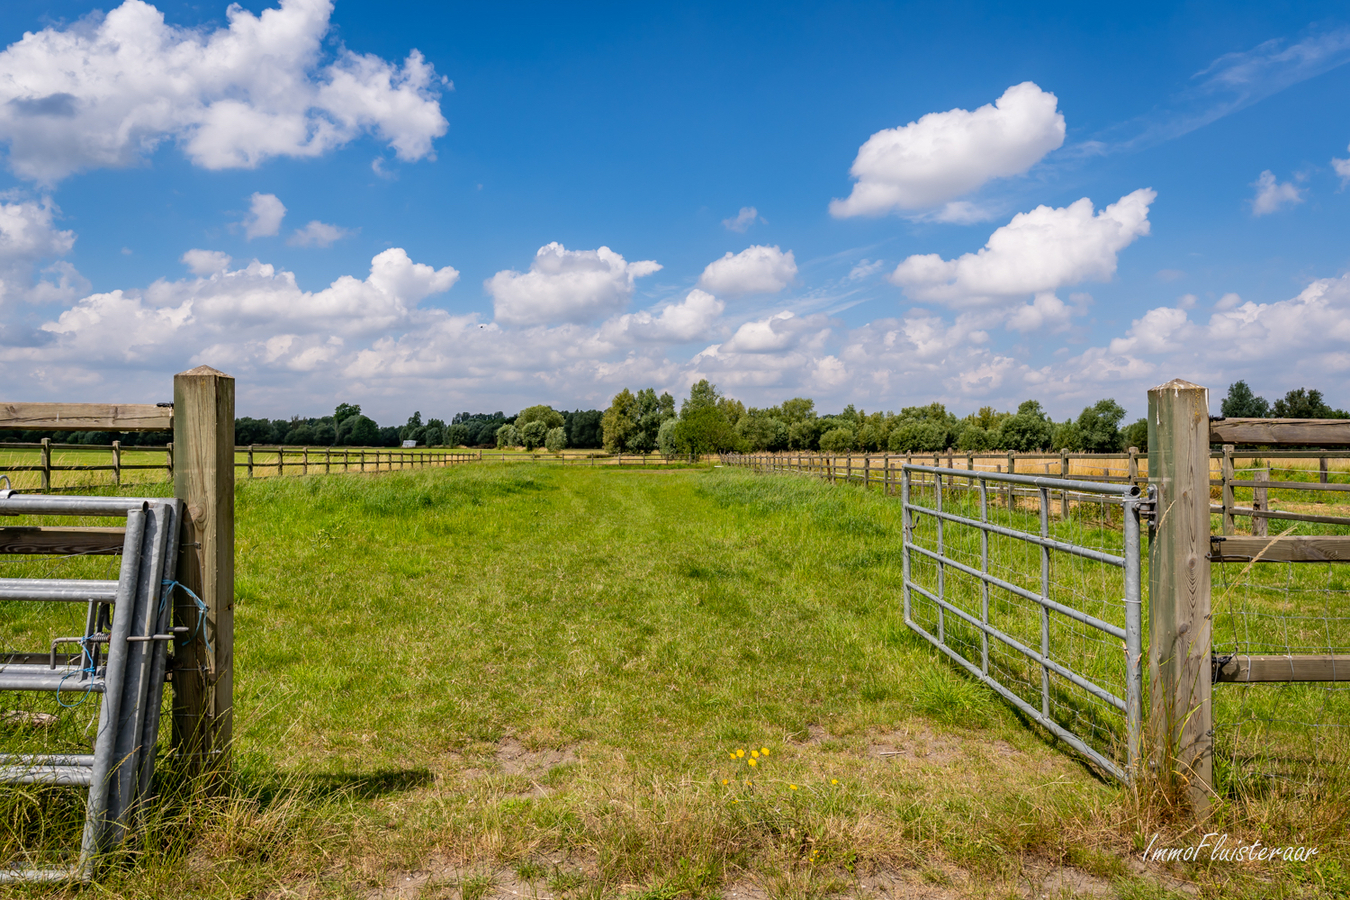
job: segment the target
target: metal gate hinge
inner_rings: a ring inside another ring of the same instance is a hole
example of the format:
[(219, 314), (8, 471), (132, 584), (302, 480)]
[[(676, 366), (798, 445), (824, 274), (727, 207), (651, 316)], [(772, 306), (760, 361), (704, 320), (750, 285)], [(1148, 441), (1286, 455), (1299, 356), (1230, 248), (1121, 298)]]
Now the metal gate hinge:
[(1153, 522), (1156, 514), (1157, 502), (1156, 497), (1151, 491), (1148, 496), (1140, 499), (1135, 503), (1141, 521), (1148, 522)]

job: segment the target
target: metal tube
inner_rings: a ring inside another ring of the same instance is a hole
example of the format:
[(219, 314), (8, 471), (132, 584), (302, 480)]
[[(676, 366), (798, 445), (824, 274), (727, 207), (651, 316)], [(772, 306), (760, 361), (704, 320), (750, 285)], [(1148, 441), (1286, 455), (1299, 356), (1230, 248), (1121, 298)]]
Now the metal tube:
[(910, 495), (910, 471), (906, 468), (901, 470), (902, 551), (902, 580), (903, 618), (906, 623), (912, 625), (911, 606), (911, 563), (909, 549), (913, 539), (912, 528), (912, 516), (909, 503)]
[[(939, 517), (936, 522), (937, 566), (937, 591), (939, 600), (937, 624), (939, 639), (945, 641), (945, 617), (943, 601), (945, 601), (945, 571), (943, 561), (945, 556), (944, 547), (944, 524), (943, 519)], [(935, 473), (934, 479), (935, 495), (935, 508), (940, 514), (942, 507), (942, 477), (940, 473)]]
[[(1041, 615), (1041, 651), (1043, 658), (1048, 659), (1050, 651), (1049, 590), (1050, 586), (1050, 550), (1042, 543), (1040, 548), (1041, 558), (1041, 579), (1042, 601), (1040, 605)], [(1040, 490), (1040, 532), (1043, 540), (1049, 540), (1049, 504), (1048, 489), (1043, 486)], [(1048, 718), (1050, 714), (1050, 688), (1049, 667), (1042, 664), (1042, 712)], [(1009, 459), (1011, 465), (1012, 455)]]
[(127, 515), (126, 535), (117, 595), (115, 602), (104, 682), (105, 694), (100, 711), (86, 820), (81, 846), (79, 869), (80, 877), (87, 879), (92, 875), (95, 860), (103, 846), (113, 763), (114, 743), (119, 716), (126, 661), (127, 637), (130, 632), (137, 577), (140, 567), (147, 514), (144, 509), (133, 509)]
[(142, 508), (146, 503), (163, 502), (163, 498), (142, 498), (29, 495), (13, 495), (0, 500), (0, 515), (69, 515), (122, 517), (133, 510)]
[[(141, 742), (142, 750), (137, 797), (144, 798), (150, 795), (156, 755), (168, 649), (167, 643), (157, 643), (153, 652), (150, 677), (150, 695), (147, 702), (145, 722)], [(169, 595), (170, 590), (163, 587), (162, 580), (175, 578), (183, 509), (181, 503), (174, 503), (172, 518), (168, 528), (168, 545), (164, 565), (164, 575), (155, 592), (159, 605), (155, 627), (157, 633), (171, 633), (172, 606)]]
[(1111, 495), (1116, 496), (1140, 496), (1139, 486), (1062, 479), (982, 471), (971, 473), (965, 470), (941, 468), (907, 463), (906, 467), (916, 471), (938, 473), (965, 478), (980, 478), (988, 480), (1041, 487), (1062, 488), (1074, 492)]
[[(989, 583), (983, 576), (980, 580), (981, 588), (981, 618), (986, 627), (989, 623)], [(981, 573), (988, 575), (989, 532), (987, 528), (981, 528)], [(986, 676), (989, 669), (989, 645), (987, 632), (981, 629), (981, 652), (982, 656), (981, 669)], [(979, 491), (980, 521), (987, 524), (987, 482), (980, 480)]]
[(1131, 779), (1138, 775), (1142, 745), (1142, 725), (1143, 679), (1141, 560), (1139, 507), (1136, 501), (1127, 499), (1124, 503), (1124, 542), (1127, 562), (1124, 571), (1124, 596), (1126, 669), (1127, 767)]
[[(139, 779), (142, 731), (147, 701), (150, 694), (150, 676), (154, 647), (138, 641), (130, 643), (126, 650), (127, 658), (114, 752), (116, 762), (115, 791), (110, 794), (109, 813), (110, 845), (119, 845), (124, 838), (128, 813), (134, 804), (134, 787), (139, 786)], [(167, 547), (172, 532), (173, 514), (169, 507), (162, 505), (149, 509), (144, 541), (149, 545), (149, 554), (142, 554), (137, 576), (137, 584), (128, 639), (151, 637), (156, 631)]]
[(111, 602), (116, 598), (118, 582), (101, 580), (82, 580), (0, 579), (0, 600), (17, 600), (85, 603), (89, 601)]

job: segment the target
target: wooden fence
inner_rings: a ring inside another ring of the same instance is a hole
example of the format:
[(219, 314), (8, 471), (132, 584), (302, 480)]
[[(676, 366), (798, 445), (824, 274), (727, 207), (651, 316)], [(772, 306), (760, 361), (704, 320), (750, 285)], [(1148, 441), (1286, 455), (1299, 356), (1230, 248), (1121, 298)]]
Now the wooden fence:
[[(57, 444), (45, 439), (39, 443), (0, 443), (0, 474), (9, 475), (18, 489), (39, 489), (44, 492), (87, 489), (100, 486), (172, 481), (174, 477), (174, 445), (122, 447), (118, 441), (105, 445)], [(333, 448), (295, 447), (250, 445), (234, 447), (235, 478), (245, 478), (337, 472), (377, 472), (401, 469), (448, 466), (482, 459), (481, 451), (464, 451), (343, 447)], [(105, 482), (58, 477), (65, 473), (111, 473)], [(107, 462), (63, 461), (53, 453), (85, 461), (106, 454)], [(153, 478), (137, 477), (144, 472), (157, 473)], [(18, 478), (19, 474), (36, 476), (30, 479)], [(35, 455), (34, 462), (19, 462)]]

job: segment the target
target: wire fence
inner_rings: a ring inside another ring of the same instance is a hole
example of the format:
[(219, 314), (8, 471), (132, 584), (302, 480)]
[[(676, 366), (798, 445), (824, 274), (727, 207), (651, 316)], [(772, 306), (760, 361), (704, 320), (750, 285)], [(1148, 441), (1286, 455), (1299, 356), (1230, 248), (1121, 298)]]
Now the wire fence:
[[(1213, 693), (1216, 783), (1220, 790), (1266, 793), (1280, 791), (1297, 795), (1350, 785), (1350, 566), (1346, 557), (1317, 561), (1224, 559), (1220, 540), (1212, 565), (1213, 652), (1217, 663), (1251, 657), (1288, 659), (1291, 679), (1297, 677), (1297, 660), (1322, 660), (1322, 681), (1216, 683)], [(1219, 480), (1221, 537), (1249, 534), (1273, 542), (1299, 537), (1324, 539), (1350, 535), (1350, 472), (1323, 457), (1320, 465), (1289, 453), (1233, 453), (1226, 447), (1225, 464)]]

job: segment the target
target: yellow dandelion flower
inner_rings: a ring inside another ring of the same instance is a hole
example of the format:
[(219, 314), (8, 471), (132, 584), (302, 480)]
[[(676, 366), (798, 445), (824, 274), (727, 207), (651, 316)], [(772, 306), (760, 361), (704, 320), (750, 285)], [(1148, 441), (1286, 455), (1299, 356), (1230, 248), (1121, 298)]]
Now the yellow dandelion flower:
[(760, 754), (759, 753), (759, 752), (755, 750), (751, 750), (751, 757), (754, 758), (758, 758)]
[(763, 747), (760, 752), (763, 756), (767, 756), (771, 754), (767, 747)]
[(746, 779), (745, 781), (745, 785), (750, 786), (752, 783), (751, 779)]
[(721, 785), (728, 785), (729, 783), (729, 779), (723, 779), (721, 783), (723, 784)]
[(737, 758), (745, 757), (745, 751), (742, 749), (737, 749), (735, 754)]
[(737, 758), (736, 753), (732, 752), (728, 754), (731, 759), (735, 759)]
[(839, 782), (838, 779), (832, 779), (831, 782), (832, 785), (838, 785)]
[(752, 767), (758, 766), (757, 765), (757, 760), (752, 758), (752, 759), (748, 760), (748, 764)]
[(797, 785), (793, 784), (789, 784), (789, 788), (794, 791), (798, 789)]

